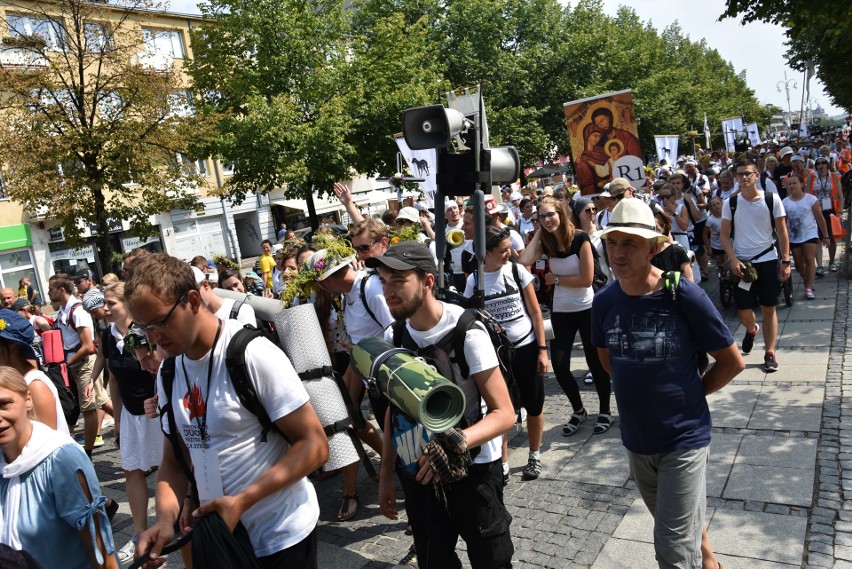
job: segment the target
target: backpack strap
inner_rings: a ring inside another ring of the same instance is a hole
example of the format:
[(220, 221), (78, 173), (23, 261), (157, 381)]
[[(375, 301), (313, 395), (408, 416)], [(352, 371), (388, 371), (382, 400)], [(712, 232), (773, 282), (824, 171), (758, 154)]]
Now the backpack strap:
[(735, 215), (737, 207), (738, 198), (739, 194), (734, 194), (729, 198), (729, 202), (731, 211), (731, 217), (730, 238), (732, 242), (735, 237)]
[(251, 326), (245, 326), (234, 334), (227, 348), (225, 362), (231, 382), (242, 406), (252, 413), (257, 417), (262, 429), (261, 436), (261, 442), (267, 442), (268, 431), (274, 431), (289, 441), (280, 430), (272, 421), (261, 403), (255, 387), (247, 370), (245, 356), (247, 348), (250, 342), (264, 335), (261, 331)]
[(191, 486), (193, 496), (196, 504), (199, 496), (194, 475), (183, 451), (184, 446), (179, 435), (171, 399), (175, 377), (176, 362), (174, 357), (169, 357), (163, 360), (160, 370), (160, 375), (164, 393), (169, 399), (162, 403), (160, 407), (160, 414), (166, 416), (169, 432), (161, 427), (164, 435), (170, 442), (176, 459)]
[(236, 320), (242, 307), (246, 300), (241, 300), (239, 301), (235, 301), (231, 309), (229, 316), (229, 320)]
[[(452, 334), (448, 335), (452, 337), (452, 344), (453, 360), (459, 365), (461, 377), (467, 378), (469, 375), (469, 368), (464, 353), (464, 346), (467, 332), (475, 326), (477, 319), (470, 311), (465, 310), (461, 315)], [(444, 339), (438, 342), (439, 346)], [(449, 354), (451, 350), (445, 350)]]
[(366, 287), (368, 279), (377, 273), (370, 271), (368, 271), (365, 277), (361, 279), (360, 286), (360, 293), (361, 301), (366, 311), (373, 321), (381, 327), (383, 327), (376, 317), (374, 313), (370, 308), (367, 301), (366, 294)]

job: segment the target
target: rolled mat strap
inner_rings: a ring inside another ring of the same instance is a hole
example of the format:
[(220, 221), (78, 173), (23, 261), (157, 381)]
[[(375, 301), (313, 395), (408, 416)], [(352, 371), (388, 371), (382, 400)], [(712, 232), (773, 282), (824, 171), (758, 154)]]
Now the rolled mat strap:
[(350, 427), (351, 423), (350, 419), (348, 418), (341, 419), (331, 424), (327, 425), (323, 427), (325, 434), (330, 437), (337, 433), (345, 431)]
[(324, 366), (317, 368), (307, 370), (298, 374), (301, 380), (304, 381), (319, 379), (325, 377), (334, 375), (334, 370), (332, 366)]

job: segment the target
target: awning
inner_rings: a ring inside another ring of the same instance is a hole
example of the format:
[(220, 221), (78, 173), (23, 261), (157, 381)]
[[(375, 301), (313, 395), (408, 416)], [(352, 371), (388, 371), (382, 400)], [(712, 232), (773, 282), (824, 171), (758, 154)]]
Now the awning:
[[(280, 199), (276, 200), (270, 200), (270, 204), (278, 206), (295, 211), (301, 212), (307, 215), (308, 211), (307, 202), (301, 199)], [(342, 205), (338, 201), (330, 202), (321, 199), (314, 202), (317, 214), (324, 214), (342, 209)]]

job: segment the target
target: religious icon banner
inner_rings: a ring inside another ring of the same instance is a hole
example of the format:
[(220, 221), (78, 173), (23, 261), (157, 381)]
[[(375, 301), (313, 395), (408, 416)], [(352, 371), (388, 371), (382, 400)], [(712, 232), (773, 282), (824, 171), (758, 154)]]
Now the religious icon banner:
[(613, 178), (620, 177), (627, 178), (634, 187), (640, 187), (645, 180), (644, 163), (639, 142), (631, 91), (627, 90), (565, 103), (564, 108), (577, 181), (583, 195), (599, 193)]

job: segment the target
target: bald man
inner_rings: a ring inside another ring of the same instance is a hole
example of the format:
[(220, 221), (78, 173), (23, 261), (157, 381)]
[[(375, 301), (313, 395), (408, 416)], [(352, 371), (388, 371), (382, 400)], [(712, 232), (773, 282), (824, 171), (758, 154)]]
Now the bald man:
[(0, 292), (0, 303), (1, 301), (4, 308), (11, 308), (12, 304), (16, 299), (16, 295), (15, 291), (11, 288), (3, 288)]

